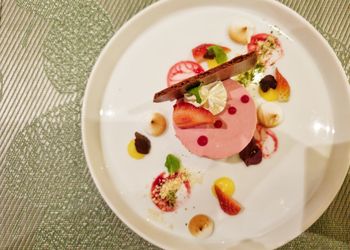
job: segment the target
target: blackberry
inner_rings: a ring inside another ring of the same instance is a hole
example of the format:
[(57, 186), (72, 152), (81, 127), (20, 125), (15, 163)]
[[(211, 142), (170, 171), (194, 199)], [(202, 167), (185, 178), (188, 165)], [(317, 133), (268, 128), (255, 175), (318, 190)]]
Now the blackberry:
[(275, 78), (273, 78), (275, 77), (271, 75), (267, 75), (262, 79), (261, 79), (260, 83), (260, 87), (263, 92), (267, 92), (269, 89), (270, 88), (276, 89), (277, 85), (277, 82)]

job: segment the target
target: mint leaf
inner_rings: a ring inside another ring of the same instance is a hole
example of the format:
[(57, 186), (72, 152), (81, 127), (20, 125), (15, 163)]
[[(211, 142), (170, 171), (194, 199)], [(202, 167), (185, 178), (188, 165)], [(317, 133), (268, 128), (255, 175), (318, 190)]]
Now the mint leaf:
[(221, 64), (227, 61), (228, 59), (228, 58), (223, 48), (219, 46), (213, 45), (215, 46), (212, 46), (208, 47), (208, 53), (211, 54), (215, 54), (215, 59), (218, 64)]
[(165, 165), (170, 175), (171, 174), (177, 172), (180, 168), (180, 160), (175, 156), (171, 154), (168, 154), (166, 160)]
[(189, 93), (195, 96), (196, 98), (196, 102), (200, 104), (202, 101), (201, 97), (199, 92), (200, 86), (199, 86), (192, 88), (187, 91)]

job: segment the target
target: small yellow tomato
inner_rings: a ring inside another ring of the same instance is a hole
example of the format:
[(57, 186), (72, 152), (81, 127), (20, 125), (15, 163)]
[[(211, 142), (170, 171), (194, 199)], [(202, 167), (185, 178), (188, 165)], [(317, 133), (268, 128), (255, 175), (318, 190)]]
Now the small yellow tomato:
[(142, 159), (144, 156), (145, 155), (140, 153), (136, 150), (135, 141), (134, 139), (130, 141), (127, 148), (129, 155), (133, 158), (139, 160), (137, 159)]
[(215, 187), (214, 187), (215, 185), (219, 187), (222, 192), (229, 196), (232, 196), (235, 190), (235, 185), (232, 179), (228, 177), (221, 177), (216, 180), (215, 181), (212, 187), (212, 192), (216, 197)]

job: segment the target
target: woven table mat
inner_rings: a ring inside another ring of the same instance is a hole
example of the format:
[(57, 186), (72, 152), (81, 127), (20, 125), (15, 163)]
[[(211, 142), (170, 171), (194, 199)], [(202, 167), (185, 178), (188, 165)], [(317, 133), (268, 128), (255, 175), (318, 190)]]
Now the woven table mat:
[[(155, 1), (151, 0), (0, 0), (0, 249), (156, 249), (156, 247), (139, 237), (124, 225), (107, 206), (96, 189), (88, 171), (82, 148), (80, 125), (80, 114), (83, 94), (87, 79), (98, 55), (103, 47), (118, 29), (135, 14)], [(350, 71), (350, 0), (282, 0), (280, 1), (305, 17), (328, 41), (335, 51), (349, 77)], [(349, 249), (350, 235), (350, 179), (348, 174), (342, 188), (329, 208), (316, 223), (300, 236), (280, 249)]]

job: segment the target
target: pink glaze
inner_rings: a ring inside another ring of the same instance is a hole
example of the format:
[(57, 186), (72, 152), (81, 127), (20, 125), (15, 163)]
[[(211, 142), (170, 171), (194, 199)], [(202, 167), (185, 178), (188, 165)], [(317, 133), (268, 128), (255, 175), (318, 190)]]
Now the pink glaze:
[[(176, 135), (185, 147), (194, 154), (213, 159), (223, 159), (238, 153), (250, 142), (254, 134), (257, 122), (256, 109), (254, 102), (247, 91), (238, 83), (230, 79), (224, 81), (224, 85), (228, 93), (228, 100), (225, 108), (221, 113), (217, 115), (217, 120), (222, 121), (223, 126), (218, 128), (213, 125), (209, 126), (202, 126), (184, 129), (179, 128), (174, 124)], [(199, 138), (203, 138), (203, 135), (208, 139), (206, 145), (199, 145), (198, 142)], [(232, 112), (233, 108), (234, 106), (235, 112)]]

